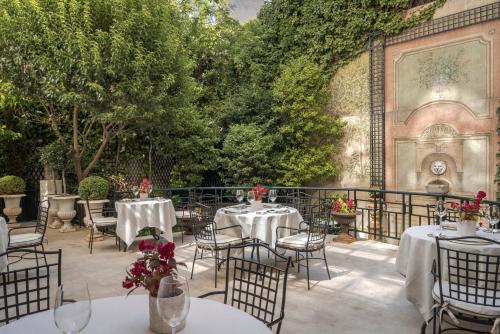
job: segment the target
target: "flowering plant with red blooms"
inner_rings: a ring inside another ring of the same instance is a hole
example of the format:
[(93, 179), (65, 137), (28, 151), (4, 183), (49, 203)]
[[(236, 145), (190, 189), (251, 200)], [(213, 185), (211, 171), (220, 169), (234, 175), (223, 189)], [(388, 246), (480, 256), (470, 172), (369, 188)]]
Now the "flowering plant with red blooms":
[(142, 253), (142, 257), (133, 262), (127, 271), (127, 275), (122, 283), (123, 288), (127, 289), (131, 289), (128, 294), (132, 292), (137, 288), (141, 286), (148, 290), (151, 296), (156, 298), (161, 278), (168, 276), (175, 276), (177, 273), (177, 265), (185, 266), (185, 263), (177, 263), (174, 257), (175, 244), (173, 242), (159, 243), (155, 248), (155, 241), (147, 242), (143, 240), (139, 244), (139, 249)]
[(260, 185), (261, 184), (256, 184), (252, 189), (255, 195), (255, 200), (259, 201), (260, 200), (267, 194), (268, 190)]
[(142, 193), (148, 193), (148, 187), (152, 185), (152, 181), (150, 179), (146, 178), (144, 178), (141, 182), (139, 186), (139, 191)]
[(356, 206), (354, 200), (350, 199), (346, 197), (342, 198), (339, 194), (336, 193), (328, 197), (331, 199), (331, 206), (332, 212), (341, 213), (352, 213), (356, 212)]
[(451, 208), (458, 211), (459, 215), (462, 220), (471, 220), (475, 221), (482, 216), (481, 211), (481, 201), (486, 197), (486, 193), (483, 191), (479, 191), (473, 201), (474, 202), (465, 201), (461, 203), (453, 202), (451, 204)]

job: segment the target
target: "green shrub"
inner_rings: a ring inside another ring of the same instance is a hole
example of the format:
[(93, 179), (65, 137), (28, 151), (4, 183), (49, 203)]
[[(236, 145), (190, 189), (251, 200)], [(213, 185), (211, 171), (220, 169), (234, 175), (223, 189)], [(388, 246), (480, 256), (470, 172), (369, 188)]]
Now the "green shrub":
[(23, 194), (25, 190), (26, 186), (25, 181), (21, 178), (17, 176), (8, 175), (1, 178), (0, 179), (0, 194), (2, 195)]
[(98, 176), (90, 176), (85, 178), (80, 182), (78, 190), (80, 197), (85, 200), (95, 200), (106, 199), (110, 188), (110, 183), (105, 178)]

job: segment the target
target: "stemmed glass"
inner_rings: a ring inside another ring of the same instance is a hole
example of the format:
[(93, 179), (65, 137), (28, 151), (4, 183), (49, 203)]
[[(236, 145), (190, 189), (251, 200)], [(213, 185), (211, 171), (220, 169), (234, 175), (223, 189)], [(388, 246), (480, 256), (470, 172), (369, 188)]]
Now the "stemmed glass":
[(87, 284), (81, 286), (78, 292), (82, 297), (80, 301), (76, 301), (68, 292), (64, 290), (64, 286), (62, 283), (57, 290), (54, 309), (54, 320), (57, 327), (63, 334), (76, 334), (81, 332), (88, 324), (91, 316), (91, 299)]
[(153, 187), (150, 183), (149, 185), (147, 185), (146, 189), (149, 196), (152, 192), (153, 188)]
[(276, 201), (277, 197), (277, 193), (276, 189), (273, 189), (269, 190), (269, 197), (268, 197), (271, 202), (274, 203)]
[(250, 204), (253, 204), (254, 203), (256, 199), (255, 196), (255, 192), (253, 191), (248, 191), (247, 195), (247, 199)]
[(132, 187), (132, 191), (133, 193), (135, 198), (137, 198), (139, 195), (139, 188), (138, 186), (134, 186)]
[(436, 214), (439, 218), (439, 226), (438, 230), (442, 230), (442, 224), (443, 216), (444, 218), (447, 214), (448, 213), (444, 201), (440, 200), (439, 199), (436, 203)]
[(241, 202), (242, 202), (244, 198), (244, 194), (243, 190), (240, 189), (236, 191), (236, 198), (239, 203), (238, 205), (241, 206)]
[(494, 228), (496, 224), (500, 221), (500, 214), (498, 205), (490, 205), (486, 212), (486, 218), (490, 226), (490, 232), (493, 233), (498, 232)]
[(186, 317), (189, 311), (190, 303), (190, 297), (188, 284), (186, 278), (182, 276), (167, 276), (160, 280), (157, 298), (158, 313), (163, 320), (168, 323), (172, 330), (172, 334), (176, 334), (176, 329)]

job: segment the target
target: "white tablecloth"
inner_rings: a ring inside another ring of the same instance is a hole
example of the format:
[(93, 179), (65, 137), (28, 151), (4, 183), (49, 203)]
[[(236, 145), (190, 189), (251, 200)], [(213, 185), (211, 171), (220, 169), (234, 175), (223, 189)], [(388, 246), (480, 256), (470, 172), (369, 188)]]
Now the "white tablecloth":
[[(0, 254), (5, 252), (7, 250), (8, 244), (8, 229), (6, 221), (3, 217), (0, 216)], [(0, 256), (0, 272), (4, 271), (6, 269), (8, 262), (8, 260), (6, 256), (2, 256), (1, 258)]]
[(131, 201), (119, 201), (115, 204), (117, 212), (117, 223), (116, 232), (119, 237), (129, 246), (133, 243), (139, 231), (146, 227), (152, 227), (157, 228), (164, 232), (167, 240), (172, 241), (172, 227), (176, 225), (176, 220), (175, 209), (171, 200), (151, 200)]
[[(246, 209), (248, 213), (226, 213), (227, 208), (218, 209), (214, 219), (218, 228), (221, 228), (236, 225), (242, 226), (242, 238), (256, 238), (274, 247), (277, 238), (276, 233), (276, 227), (283, 226), (294, 228), (298, 228), (300, 224), (303, 220), (299, 212), (293, 208), (283, 208), (274, 213), (269, 213), (267, 209), (257, 210), (251, 207)], [(229, 229), (220, 233), (231, 235), (235, 235), (236, 229)], [(288, 236), (289, 232), (283, 231), (279, 237)], [(228, 210), (235, 210), (230, 208)]]
[[(396, 267), (397, 271), (406, 277), (405, 286), (406, 296), (409, 301), (416, 305), (424, 319), (429, 319), (432, 315), (432, 307), (434, 303), (432, 296), (432, 291), (434, 284), (434, 279), (431, 273), (432, 266), (434, 259), (437, 259), (437, 250), (434, 236), (429, 236), (437, 231), (437, 226), (432, 225), (430, 226), (424, 226), (412, 227), (405, 230), (400, 242), (398, 255), (396, 261)], [(457, 232), (452, 230), (443, 230), (442, 233), (451, 238), (458, 237)], [(476, 235), (492, 239), (492, 234), (480, 231)], [(484, 249), (493, 248), (498, 248), (497, 244), (489, 246), (484, 246)], [(496, 240), (500, 241), (500, 234), (493, 234)]]
[[(149, 323), (148, 295), (132, 295), (128, 297), (116, 297), (92, 300), (92, 314), (89, 324), (81, 333), (98, 334), (140, 334), (153, 333), (148, 329)], [(190, 311), (186, 320), (186, 327), (179, 333), (186, 334), (231, 334), (235, 333), (242, 334), (270, 334), (271, 332), (263, 323), (242, 311), (219, 302), (207, 299), (191, 298)], [(19, 334), (60, 334), (54, 323), (52, 310), (22, 318), (8, 325), (0, 327), (0, 333)]]

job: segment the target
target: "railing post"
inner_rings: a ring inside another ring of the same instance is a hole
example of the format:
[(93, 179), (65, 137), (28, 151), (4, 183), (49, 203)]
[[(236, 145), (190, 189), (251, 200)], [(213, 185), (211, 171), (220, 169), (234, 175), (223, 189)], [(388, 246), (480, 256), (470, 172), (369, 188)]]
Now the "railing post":
[(380, 191), (380, 195), (378, 199), (379, 203), (379, 231), (380, 229), (379, 240), (382, 241), (383, 239), (383, 195), (385, 195), (386, 194), (381, 192), (383, 191)]

